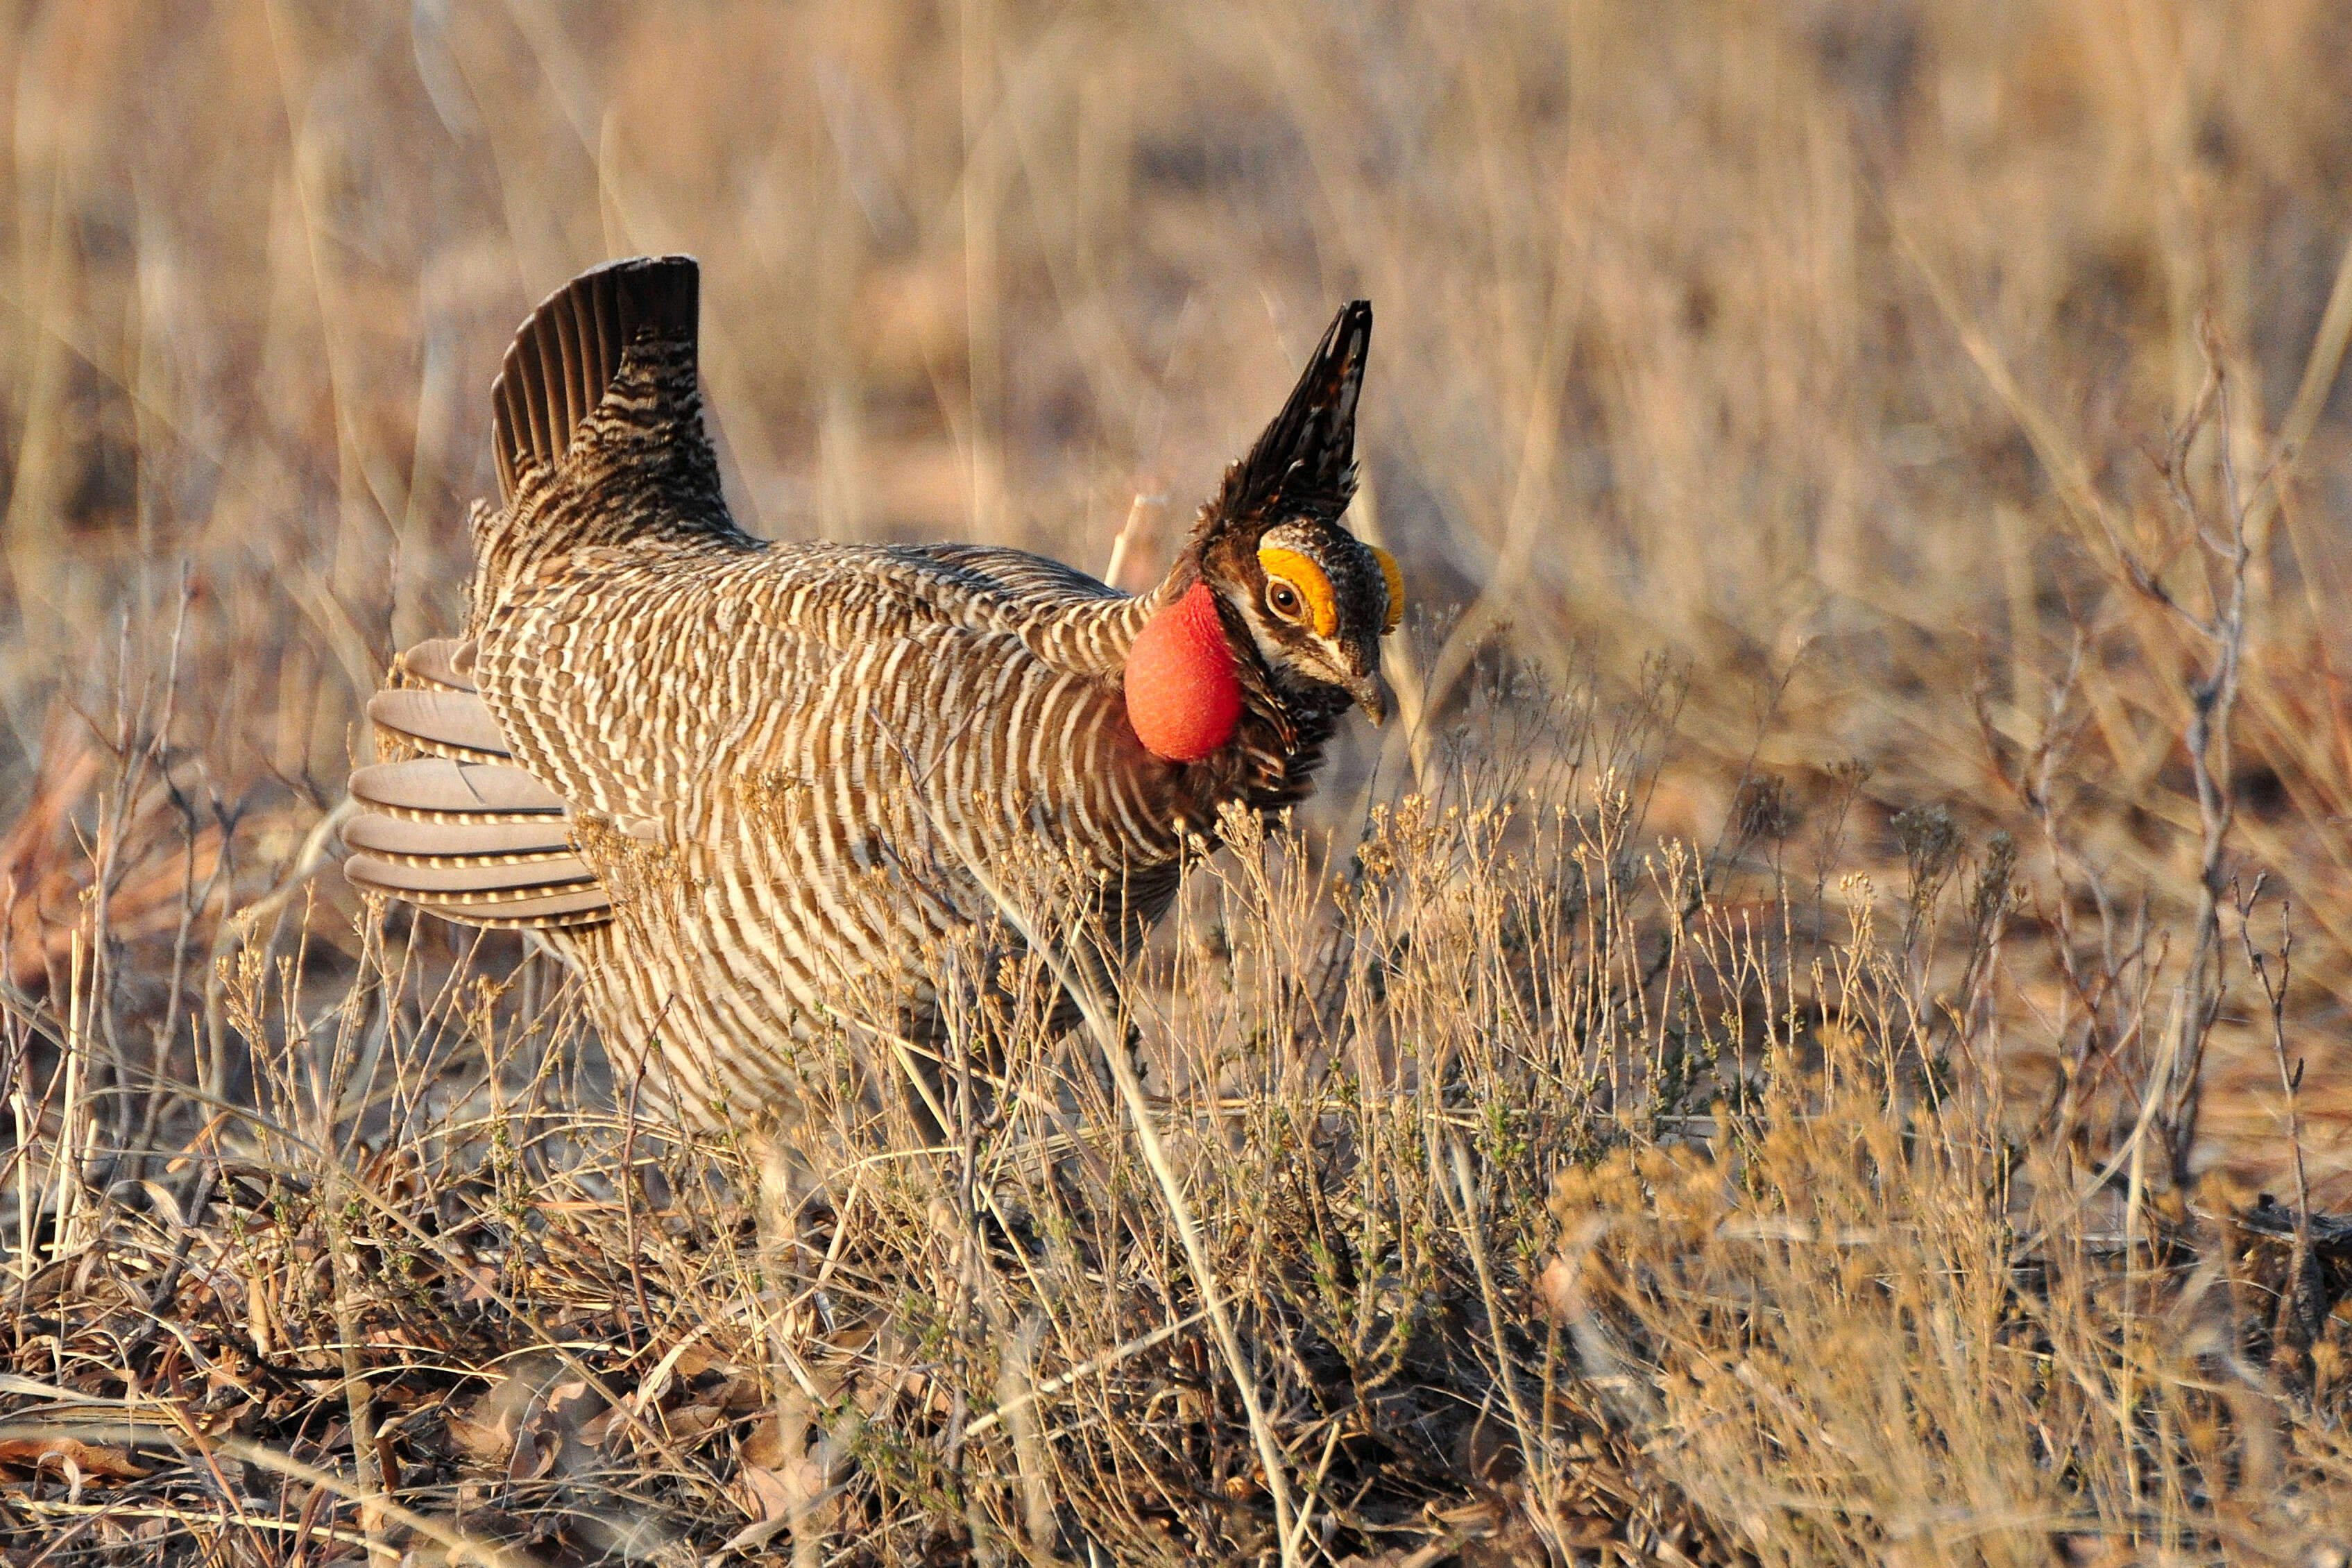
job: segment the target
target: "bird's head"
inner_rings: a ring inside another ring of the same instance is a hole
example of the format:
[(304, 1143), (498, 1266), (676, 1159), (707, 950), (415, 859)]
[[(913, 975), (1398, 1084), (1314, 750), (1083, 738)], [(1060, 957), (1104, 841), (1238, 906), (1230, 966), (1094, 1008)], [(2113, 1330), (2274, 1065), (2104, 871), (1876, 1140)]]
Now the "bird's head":
[(1393, 557), (1357, 539), (1339, 521), (1355, 489), (1354, 428), (1372, 320), (1370, 303), (1357, 300), (1339, 310), (1285, 405), (1245, 458), (1230, 468), (1217, 497), (1206, 508), (1170, 584), (1181, 590), (1139, 638), (1128, 668), (1129, 713), (1147, 746), (1171, 760), (1193, 760), (1224, 742), (1238, 718), (1242, 683), (1229, 667), (1232, 657), (1249, 652), (1280, 698), (1293, 704), (1344, 696), (1380, 724), (1390, 703), (1380, 672), (1380, 639), (1402, 619), (1403, 584)]
[(1305, 518), (1285, 521), (1213, 552), (1202, 576), (1245, 630), (1250, 643), (1277, 687), (1291, 695), (1316, 695), (1326, 690), (1345, 694), (1378, 725), (1387, 718), (1389, 697), (1380, 673), (1380, 642), (1402, 611), (1402, 578), (1391, 556), (1358, 540), (1334, 521)]

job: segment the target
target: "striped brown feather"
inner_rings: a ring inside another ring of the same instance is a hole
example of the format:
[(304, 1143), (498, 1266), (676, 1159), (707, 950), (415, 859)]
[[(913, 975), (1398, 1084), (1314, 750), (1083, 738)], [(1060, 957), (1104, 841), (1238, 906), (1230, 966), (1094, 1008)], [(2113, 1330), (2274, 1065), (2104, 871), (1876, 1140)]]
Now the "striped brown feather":
[(511, 759), (506, 737), (488, 706), (473, 691), (411, 687), (379, 690), (369, 700), (366, 711), (371, 721), (402, 743), (430, 754), (464, 762), (500, 763)]
[(454, 919), (503, 926), (572, 927), (607, 917), (611, 900), (573, 844), (566, 804), (525, 770), (509, 764), (505, 737), (469, 679), (474, 644), (446, 639), (406, 650), (394, 674), (407, 684), (378, 692), (369, 702), (369, 715), (394, 747), (433, 753), (357, 770), (351, 780), (353, 798), (365, 809), (344, 828), (347, 879), (362, 889), (402, 898)]
[(358, 816), (342, 830), (345, 847), (385, 857), (433, 860), (522, 861), (573, 854), (574, 847), (560, 820), (476, 825), (408, 819), (371, 812)]
[(397, 658), (392, 686), (409, 686), (470, 694), (476, 690), (471, 670), (477, 647), (470, 639), (441, 638), (420, 643), (404, 651)]
[(425, 864), (420, 857), (387, 857), (362, 852), (348, 858), (345, 872), (352, 880), (405, 896), (446, 896), (455, 901), (498, 901), (559, 891), (577, 892), (594, 880), (594, 875), (578, 856), (570, 854), (519, 863), (471, 862), (445, 866)]
[(519, 330), (492, 388), (493, 445), (503, 498), (512, 500), (521, 475), (530, 468), (554, 466), (604, 396), (619, 370), (624, 353), (641, 332), (656, 337), (691, 336), (698, 309), (698, 267), (690, 257), (667, 257), (618, 261), (583, 274), (536, 309)]
[(454, 823), (506, 823), (562, 818), (567, 809), (564, 800), (520, 767), (457, 762), (439, 757), (362, 766), (351, 775), (350, 787), (354, 799), (372, 811), (422, 821), (446, 820)]

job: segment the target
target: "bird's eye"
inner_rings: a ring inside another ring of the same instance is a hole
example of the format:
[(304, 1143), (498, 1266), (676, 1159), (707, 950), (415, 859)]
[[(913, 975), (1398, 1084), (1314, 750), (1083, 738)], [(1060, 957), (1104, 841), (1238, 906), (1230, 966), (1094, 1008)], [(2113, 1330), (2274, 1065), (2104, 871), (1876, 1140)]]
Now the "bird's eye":
[(1287, 618), (1296, 618), (1300, 607), (1300, 600), (1297, 590), (1288, 584), (1277, 579), (1269, 585), (1268, 603), (1276, 612)]

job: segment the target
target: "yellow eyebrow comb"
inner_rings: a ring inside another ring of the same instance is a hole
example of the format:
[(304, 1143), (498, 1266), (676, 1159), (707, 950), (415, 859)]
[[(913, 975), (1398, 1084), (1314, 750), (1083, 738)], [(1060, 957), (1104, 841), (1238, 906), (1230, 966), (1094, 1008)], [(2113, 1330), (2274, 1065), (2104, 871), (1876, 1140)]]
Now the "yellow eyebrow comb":
[(1269, 547), (1258, 551), (1259, 563), (1269, 577), (1280, 578), (1298, 591), (1309, 605), (1313, 628), (1318, 636), (1330, 637), (1337, 626), (1336, 607), (1333, 593), (1326, 574), (1317, 563), (1300, 552), (1282, 548)]
[(1398, 563), (1391, 553), (1377, 546), (1370, 546), (1388, 586), (1388, 602), (1382, 636), (1393, 632), (1401, 623), (1404, 605), (1404, 584)]

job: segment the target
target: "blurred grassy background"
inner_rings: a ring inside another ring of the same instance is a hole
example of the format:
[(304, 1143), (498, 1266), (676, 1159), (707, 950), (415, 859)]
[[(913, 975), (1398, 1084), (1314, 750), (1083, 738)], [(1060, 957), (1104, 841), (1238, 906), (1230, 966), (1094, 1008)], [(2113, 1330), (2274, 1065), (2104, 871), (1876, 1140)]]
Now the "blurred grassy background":
[[(484, 392), (515, 321), (577, 268), (629, 251), (688, 249), (704, 261), (709, 400), (745, 521), (775, 538), (972, 538), (1027, 545), (1100, 571), (1139, 495), (1152, 528), (1124, 575), (1139, 587), (1275, 402), (1337, 300), (1365, 293), (1379, 309), (1359, 520), (1398, 551), (1420, 604), (1519, 662), (1631, 683), (1659, 649), (1685, 661), (1691, 690), (1652, 827), (1716, 840), (1748, 773), (1780, 779), (1800, 809), (1836, 793), (1839, 764), (1864, 763), (1872, 806), (1820, 873), (1901, 865), (1889, 815), (1944, 802), (1971, 833), (2013, 828), (2034, 871), (2093, 869), (2116, 909), (2177, 910), (2196, 873), (2196, 815), (2181, 744), (2197, 650), (2106, 569), (2096, 519), (2158, 555), (2165, 496), (2147, 461), (2202, 380), (2197, 322), (2208, 311), (2231, 382), (2228, 444), (2250, 487), (2302, 390), (2309, 428), (2277, 510), (2257, 509), (2236, 851), (2291, 892), (2299, 936), (2293, 1019), (2318, 1165), (2341, 1165), (2352, 1097), (2330, 1055), (2352, 993), (2342, 605), (2352, 470), (2342, 395), (2307, 363), (2352, 226), (2352, 14), (2329, 0), (1340, 5), (159, 4), (14, 5), (0, 37), (0, 803), (14, 984), (54, 991), (81, 891), (100, 881), (116, 937), (165, 936), (268, 879), (341, 790), (362, 702), (394, 648), (462, 616), (465, 502), (491, 489)], [(2055, 790), (2069, 847), (2056, 858), (2004, 780), (2053, 728), (2049, 690), (2080, 654)], [(2208, 1131), (2274, 1142), (2264, 1047)], [(2070, 1001), (2022, 956), (2017, 994), (2062, 1036)], [(2201, 605), (2208, 566), (2192, 548), (2160, 556), (2168, 584)], [(155, 764), (135, 790), (108, 789), (131, 754)], [(126, 992), (169, 990), (124, 960)]]

